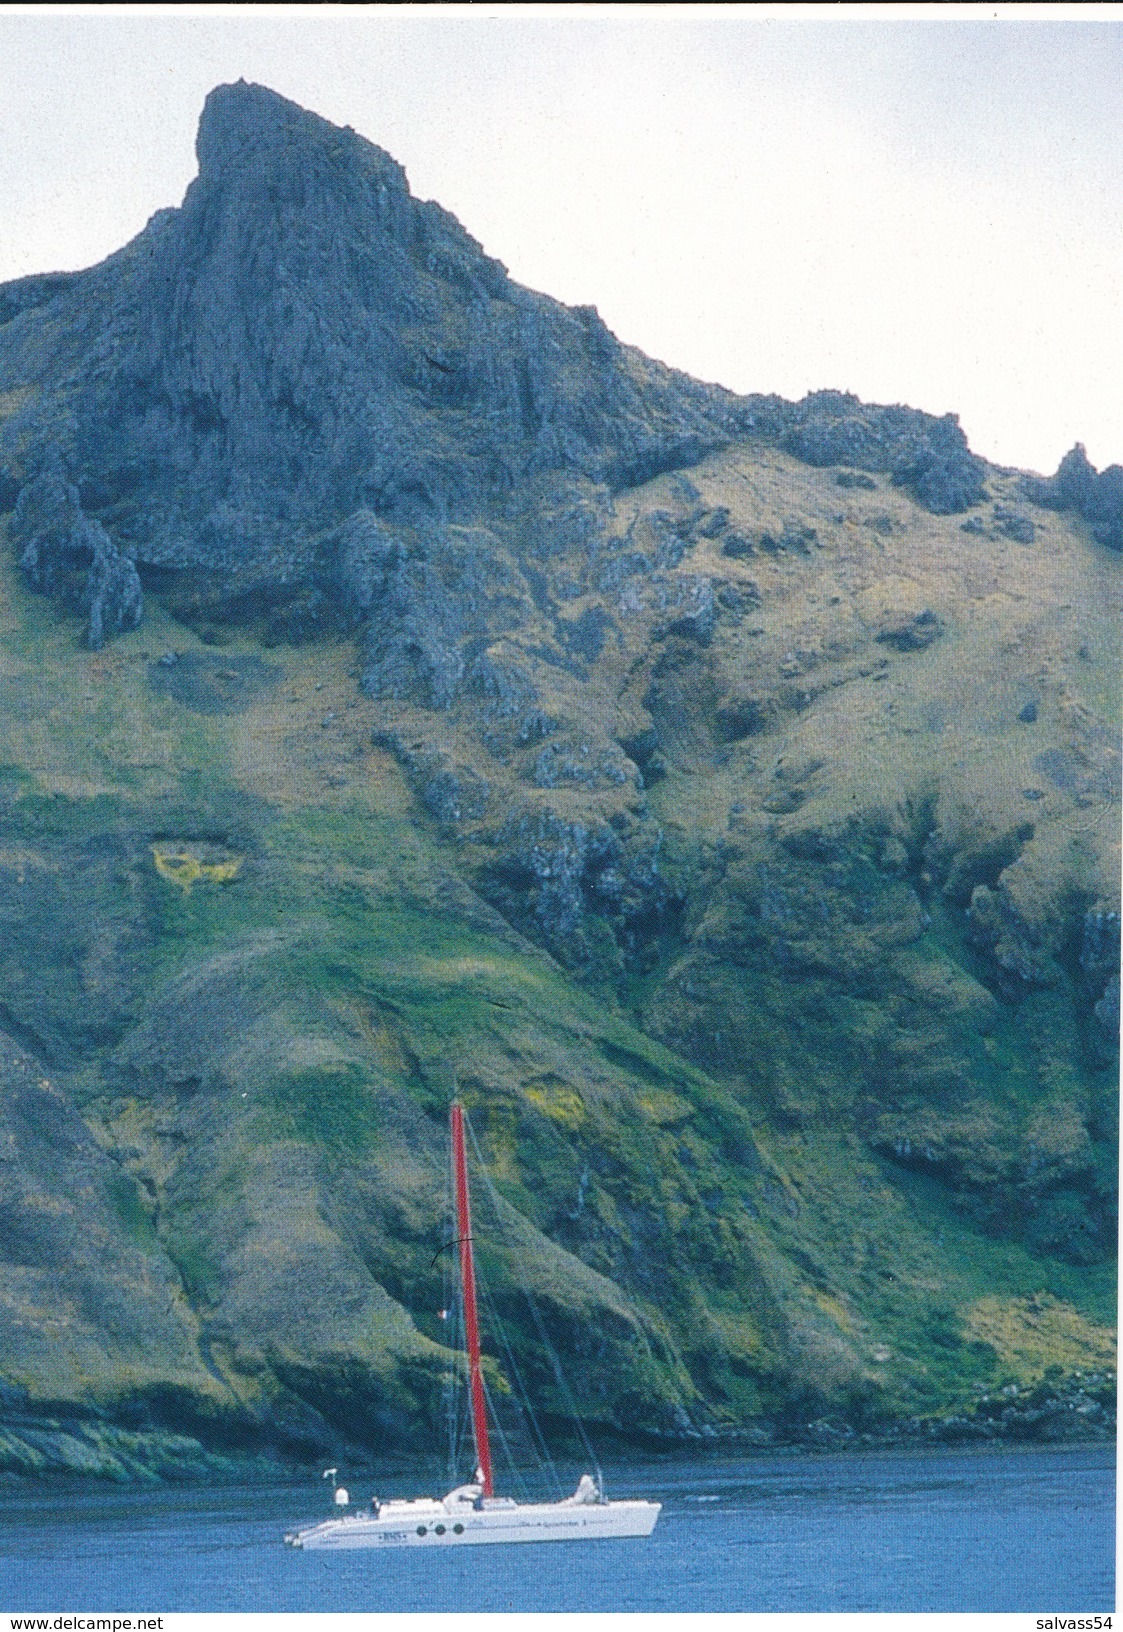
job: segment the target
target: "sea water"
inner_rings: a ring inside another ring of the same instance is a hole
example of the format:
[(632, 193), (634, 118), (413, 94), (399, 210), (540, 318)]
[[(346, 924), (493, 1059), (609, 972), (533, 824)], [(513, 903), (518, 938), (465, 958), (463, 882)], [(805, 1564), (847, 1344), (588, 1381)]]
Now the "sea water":
[[(1114, 1604), (1114, 1457), (1107, 1447), (781, 1456), (634, 1463), (609, 1469), (610, 1495), (659, 1498), (664, 1510), (650, 1539), (467, 1548), (302, 1553), (283, 1546), (284, 1530), (325, 1516), (323, 1484), (144, 1491), (12, 1487), (0, 1497), (0, 1612), (351, 1611), (666, 1611), (1107, 1612)], [(378, 1485), (382, 1496), (419, 1494), (400, 1478)], [(371, 1494), (359, 1480), (355, 1496)]]

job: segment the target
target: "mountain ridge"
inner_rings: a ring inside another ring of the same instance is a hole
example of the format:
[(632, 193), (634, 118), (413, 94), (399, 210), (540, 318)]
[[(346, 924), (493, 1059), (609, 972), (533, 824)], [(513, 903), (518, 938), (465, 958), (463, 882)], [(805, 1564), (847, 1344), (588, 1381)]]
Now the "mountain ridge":
[[(818, 393), (797, 405), (702, 385), (617, 343), (591, 308), (570, 309), (515, 285), (444, 210), (412, 199), (401, 167), (380, 149), (259, 87), (240, 83), (209, 94), (197, 142), (200, 170), (178, 210), (160, 210), (132, 243), (84, 273), (19, 281), (0, 293), (8, 311), (6, 390), (19, 395), (22, 347), (36, 373), (36, 392), (0, 428), (0, 458), (8, 485), (33, 475), (48, 451), (70, 467), (96, 524), (107, 527), (123, 564), (159, 571), (193, 566), (240, 580), (243, 594), (267, 595), (294, 578), (320, 591), (308, 538), (361, 505), (406, 524), (467, 520), (528, 474), (557, 468), (611, 485), (631, 485), (702, 456), (735, 435), (755, 432), (777, 437), (811, 463), (840, 462), (890, 470), (935, 509), (961, 510), (979, 496), (978, 467), (956, 422), (901, 409), (870, 410), (841, 393)], [(30, 299), (45, 296), (56, 333), (45, 354)], [(68, 553), (82, 559), (94, 548), (78, 531)], [(55, 375), (53, 401), (41, 403), (43, 373)], [(101, 336), (91, 353), (86, 330), (91, 316)], [(133, 613), (112, 610), (111, 626)], [(37, 559), (28, 571), (49, 578)]]
[[(0, 507), (8, 540), (1, 611), (0, 1027), (14, 1163), (3, 1169), (5, 1467), (88, 1466), (117, 1477), (219, 1467), (227, 1453), (296, 1457), (426, 1443), (449, 1368), (430, 1259), (440, 1237), (440, 1138), (455, 1071), (504, 1202), (528, 1220), (521, 1244), (552, 1335), (603, 1433), (674, 1443), (727, 1435), (758, 1444), (862, 1434), (1054, 1435), (1104, 1431), (1113, 1354), (1114, 1050), (1118, 1027), (1119, 575), (1113, 476), (1070, 456), (1049, 483), (979, 461), (955, 421), (821, 391), (796, 404), (703, 386), (618, 344), (597, 316), (519, 288), (439, 206), (416, 202), (390, 156), (258, 86), (209, 96), (189, 194), (99, 267), (0, 288)], [(555, 1385), (531, 1325), (515, 1316), (515, 1348), (552, 1410)], [(489, 1267), (503, 1307), (514, 1309), (514, 1261), (499, 1250)], [(121, 1311), (138, 1298), (149, 1312), (142, 1354), (123, 1330)]]

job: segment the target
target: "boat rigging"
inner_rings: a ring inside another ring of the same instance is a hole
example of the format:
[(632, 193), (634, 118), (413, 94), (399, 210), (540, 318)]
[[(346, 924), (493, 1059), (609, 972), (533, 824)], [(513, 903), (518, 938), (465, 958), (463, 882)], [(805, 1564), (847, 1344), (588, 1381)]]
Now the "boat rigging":
[(346, 1512), (285, 1535), (286, 1544), (297, 1549), (349, 1549), (388, 1546), (430, 1546), (640, 1537), (651, 1535), (662, 1505), (648, 1500), (608, 1501), (600, 1478), (585, 1472), (572, 1495), (555, 1502), (522, 1502), (495, 1493), (481, 1349), (465, 1131), (466, 1115), (458, 1100), (449, 1109), (456, 1238), (440, 1248), (433, 1261), (447, 1248), (457, 1247), (468, 1362), (468, 1386), (476, 1469), (472, 1482), (458, 1486), (442, 1498), (423, 1498), (372, 1503), (368, 1510)]

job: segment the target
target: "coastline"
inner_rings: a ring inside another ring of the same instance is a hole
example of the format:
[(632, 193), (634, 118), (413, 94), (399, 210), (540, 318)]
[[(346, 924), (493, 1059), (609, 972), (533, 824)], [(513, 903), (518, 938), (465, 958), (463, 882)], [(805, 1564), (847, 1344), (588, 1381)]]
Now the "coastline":
[[(669, 1460), (781, 1454), (929, 1450), (939, 1447), (1084, 1447), (1115, 1442), (1115, 1379), (1103, 1372), (1019, 1386), (1012, 1384), (977, 1399), (970, 1407), (926, 1417), (912, 1416), (856, 1425), (840, 1417), (821, 1417), (805, 1422), (701, 1429), (656, 1440), (647, 1435), (627, 1442), (614, 1439), (605, 1461), (654, 1455)], [(88, 1416), (26, 1412), (0, 1418), (0, 1487), (18, 1487), (26, 1480), (156, 1487), (177, 1484), (221, 1485), (246, 1481), (285, 1482), (308, 1475), (325, 1459), (343, 1461), (360, 1473), (376, 1465), (368, 1450), (355, 1446), (325, 1447), (317, 1457), (287, 1455), (275, 1448), (253, 1450), (215, 1443), (156, 1427), (130, 1428)], [(391, 1459), (395, 1468), (433, 1460), (425, 1453), (413, 1459), (401, 1451)]]

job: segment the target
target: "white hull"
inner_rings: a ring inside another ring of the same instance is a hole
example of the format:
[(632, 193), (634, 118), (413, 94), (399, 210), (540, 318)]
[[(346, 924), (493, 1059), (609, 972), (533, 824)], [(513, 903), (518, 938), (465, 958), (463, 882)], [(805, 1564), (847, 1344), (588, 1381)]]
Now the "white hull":
[(644, 1500), (597, 1503), (560, 1502), (527, 1505), (501, 1500), (478, 1509), (470, 1504), (420, 1500), (384, 1503), (377, 1514), (358, 1513), (330, 1519), (287, 1535), (286, 1544), (299, 1549), (347, 1549), (395, 1546), (460, 1546), (481, 1544), (642, 1537), (651, 1535), (662, 1505)]

